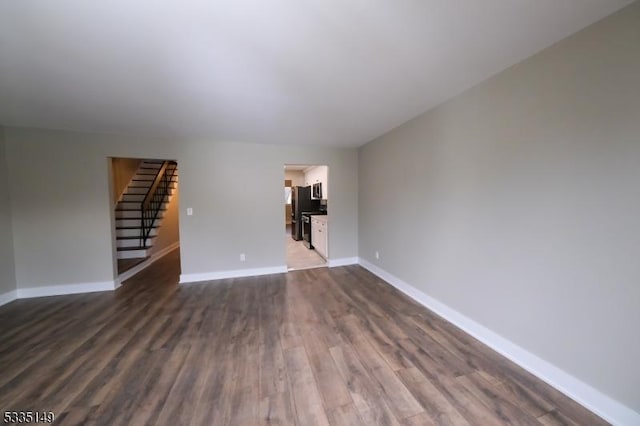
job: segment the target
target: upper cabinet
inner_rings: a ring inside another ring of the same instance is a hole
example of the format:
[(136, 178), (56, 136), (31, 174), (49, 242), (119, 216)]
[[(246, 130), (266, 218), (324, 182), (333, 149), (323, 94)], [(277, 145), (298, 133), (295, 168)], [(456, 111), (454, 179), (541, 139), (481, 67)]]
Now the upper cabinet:
[(313, 166), (304, 170), (305, 180), (305, 186), (312, 186), (313, 184), (320, 183), (322, 184), (322, 199), (328, 199), (328, 166)]

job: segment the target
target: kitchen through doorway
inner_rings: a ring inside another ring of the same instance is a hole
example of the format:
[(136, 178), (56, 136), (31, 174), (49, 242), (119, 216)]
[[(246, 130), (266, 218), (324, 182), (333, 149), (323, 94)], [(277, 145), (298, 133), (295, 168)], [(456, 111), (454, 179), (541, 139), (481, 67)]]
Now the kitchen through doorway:
[(321, 267), (326, 267), (329, 256), (328, 249), (328, 229), (329, 225), (328, 204), (328, 166), (320, 165), (284, 164), (285, 233), (285, 246), (288, 271)]

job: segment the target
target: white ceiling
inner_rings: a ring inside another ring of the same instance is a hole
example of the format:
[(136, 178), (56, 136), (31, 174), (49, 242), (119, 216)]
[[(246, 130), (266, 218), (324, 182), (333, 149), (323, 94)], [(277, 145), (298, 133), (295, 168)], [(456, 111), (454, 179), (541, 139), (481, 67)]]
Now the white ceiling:
[(304, 170), (316, 166), (306, 165), (285, 165), (284, 167), (285, 171), (304, 171)]
[(98, 1), (74, 0), (5, 0), (0, 2), (0, 124), (183, 138), (203, 138), (251, 142), (359, 146), (475, 84), (632, 2), (628, 0), (172, 0), (120, 0)]

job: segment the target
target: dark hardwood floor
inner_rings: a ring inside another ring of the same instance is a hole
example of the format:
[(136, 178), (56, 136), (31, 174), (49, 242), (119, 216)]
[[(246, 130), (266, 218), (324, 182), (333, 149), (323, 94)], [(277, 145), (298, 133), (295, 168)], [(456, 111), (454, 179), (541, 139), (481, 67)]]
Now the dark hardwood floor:
[(117, 268), (118, 274), (122, 274), (143, 262), (150, 258), (149, 257), (145, 257), (143, 258), (121, 259), (117, 259)]
[(322, 268), (261, 277), (222, 280), (205, 284), (177, 286), (179, 263), (177, 250), (127, 282), (116, 292), (20, 300), (0, 308), (0, 410), (45, 410), (55, 412), (58, 424), (140, 425), (147, 424), (176, 425), (330, 424), (337, 425), (482, 425), (507, 424), (542, 425), (598, 425), (607, 423), (395, 290), (360, 267)]

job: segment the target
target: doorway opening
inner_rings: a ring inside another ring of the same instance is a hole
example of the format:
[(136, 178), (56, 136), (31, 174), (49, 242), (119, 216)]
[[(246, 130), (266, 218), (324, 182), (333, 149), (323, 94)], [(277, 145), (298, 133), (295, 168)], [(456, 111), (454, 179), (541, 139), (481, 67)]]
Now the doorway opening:
[(179, 204), (178, 165), (176, 161), (160, 159), (110, 158), (110, 176), (113, 218), (114, 252), (114, 267), (118, 280), (122, 283), (164, 256), (179, 249)]
[(328, 165), (313, 165), (285, 164), (284, 169), (285, 229), (285, 246), (287, 267), (288, 271), (321, 267), (325, 267), (329, 258), (329, 245), (328, 234), (329, 226), (328, 203)]

